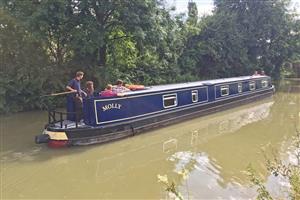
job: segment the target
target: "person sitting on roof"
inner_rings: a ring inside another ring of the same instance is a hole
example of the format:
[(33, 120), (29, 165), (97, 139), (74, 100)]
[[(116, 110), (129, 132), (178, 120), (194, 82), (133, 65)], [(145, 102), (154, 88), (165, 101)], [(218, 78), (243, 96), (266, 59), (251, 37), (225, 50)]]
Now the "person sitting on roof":
[(113, 88), (114, 87), (110, 84), (107, 85), (105, 90), (100, 92), (100, 96), (103, 97), (115, 97), (120, 96), (118, 97), (124, 96), (124, 93), (116, 92), (112, 90)]
[(258, 71), (255, 70), (252, 76), (259, 76)]
[(260, 75), (265, 76), (266, 75), (263, 69), (260, 74)]
[(115, 92), (119, 93), (122, 92), (130, 91), (131, 90), (123, 86), (123, 81), (119, 79), (118, 79), (115, 86), (113, 86), (112, 90)]

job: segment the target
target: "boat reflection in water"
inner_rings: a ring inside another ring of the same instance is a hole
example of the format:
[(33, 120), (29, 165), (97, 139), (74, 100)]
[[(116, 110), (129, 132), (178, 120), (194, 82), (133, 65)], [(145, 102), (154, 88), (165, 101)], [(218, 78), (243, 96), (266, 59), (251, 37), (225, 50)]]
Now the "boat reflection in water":
[(270, 113), (270, 108), (274, 102), (268, 102), (249, 108), (247, 108), (233, 112), (230, 112), (225, 115), (220, 116), (207, 120), (206, 124), (201, 123), (203, 127), (196, 129), (192, 132), (191, 141), (191, 145), (196, 142), (197, 145), (197, 141), (203, 139), (207, 140), (212, 137), (214, 137), (221, 134), (230, 133), (234, 132), (238, 130), (242, 127), (252, 123), (257, 122), (264, 119), (268, 117)]
[[(246, 197), (252, 197), (256, 193), (253, 189), (241, 187), (237, 182), (230, 182), (226, 185), (225, 181), (221, 176), (220, 172), (222, 168), (214, 160), (210, 161), (210, 157), (206, 152), (186, 151), (175, 151), (175, 153), (168, 157), (168, 161), (175, 163), (173, 171), (181, 177), (182, 185), (180, 188), (183, 194), (189, 198), (213, 198), (212, 194), (220, 194), (220, 198), (229, 198), (234, 190), (235, 197), (245, 198)], [(227, 133), (233, 133), (242, 128), (243, 126), (266, 119), (270, 114), (270, 109), (274, 102), (270, 101), (255, 106), (250, 108), (246, 108), (235, 112), (212, 118), (201, 123), (202, 126), (193, 130), (191, 134), (190, 145), (193, 146), (197, 146), (204, 143), (207, 143), (214, 138)], [(173, 147), (177, 148), (178, 142)], [(194, 195), (193, 191), (198, 191)], [(202, 195), (197, 197), (197, 193)]]
[[(188, 198), (215, 198), (216, 192), (220, 197), (227, 198), (234, 192), (235, 197), (248, 198), (255, 196), (255, 190), (247, 187), (243, 187), (237, 183), (239, 178), (232, 183), (232, 173), (230, 178), (221, 178), (228, 175), (222, 174), (221, 169), (226, 167), (226, 161), (220, 163), (214, 159), (214, 155), (208, 155), (215, 152), (210, 147), (210, 141), (217, 139), (223, 136), (227, 136), (231, 133), (237, 133), (238, 130), (247, 125), (264, 120), (270, 116), (270, 111), (273, 104), (273, 99), (269, 99), (228, 111), (196, 119), (165, 128), (154, 131), (152, 133), (143, 135), (129, 139), (131, 143), (128, 151), (118, 153), (111, 156), (107, 156), (97, 161), (97, 170), (96, 175), (98, 183), (111, 183), (111, 177), (122, 177), (124, 173), (136, 173), (134, 177), (138, 180), (140, 176), (146, 177), (142, 173), (146, 172), (152, 179), (158, 175), (167, 175), (172, 179), (176, 180), (182, 194)], [(215, 140), (213, 143), (215, 149), (228, 148), (226, 140), (224, 145), (216, 146)], [(148, 166), (153, 166), (152, 170), (148, 170)], [(157, 187), (163, 187), (159, 183)], [(242, 170), (247, 169), (242, 166)], [(147, 167), (147, 171), (142, 169)], [(140, 191), (142, 196), (143, 191)]]

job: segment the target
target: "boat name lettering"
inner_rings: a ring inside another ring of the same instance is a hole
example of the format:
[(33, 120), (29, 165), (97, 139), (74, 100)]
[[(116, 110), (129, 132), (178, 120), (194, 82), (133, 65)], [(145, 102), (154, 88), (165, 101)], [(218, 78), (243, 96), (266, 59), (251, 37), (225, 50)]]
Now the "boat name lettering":
[(104, 105), (102, 108), (103, 111), (114, 109), (121, 109), (121, 106), (123, 105), (115, 103), (111, 103), (111, 104)]

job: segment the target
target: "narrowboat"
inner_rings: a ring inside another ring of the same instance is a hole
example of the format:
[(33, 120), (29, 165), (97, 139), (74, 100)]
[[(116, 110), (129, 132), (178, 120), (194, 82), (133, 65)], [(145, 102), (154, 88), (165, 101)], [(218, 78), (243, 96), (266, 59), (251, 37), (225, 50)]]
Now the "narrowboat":
[(36, 144), (47, 143), (51, 147), (58, 147), (78, 145), (84, 145), (108, 142), (135, 135), (144, 131), (166, 125), (180, 122), (184, 120), (216, 112), (254, 101), (265, 97), (270, 96), (274, 93), (274, 87), (269, 76), (244, 76), (238, 77), (173, 84), (145, 87), (141, 90), (128, 91), (121, 97), (112, 97), (106, 98), (98, 96), (83, 99), (83, 119), (71, 121), (65, 118), (69, 113), (52, 110), (48, 110), (48, 122), (45, 126), (43, 133), (35, 137)]

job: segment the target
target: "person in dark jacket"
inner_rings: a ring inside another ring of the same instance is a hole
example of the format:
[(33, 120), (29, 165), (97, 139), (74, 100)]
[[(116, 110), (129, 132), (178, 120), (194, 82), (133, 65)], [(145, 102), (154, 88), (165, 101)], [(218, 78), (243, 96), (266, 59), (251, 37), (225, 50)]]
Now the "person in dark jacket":
[[(66, 87), (67, 92), (68, 91), (73, 92), (67, 96), (67, 119), (73, 121), (79, 121), (82, 116), (82, 98), (87, 96), (87, 95), (82, 89), (81, 91), (81, 86), (80, 82), (83, 78), (84, 74), (82, 71), (78, 71), (77, 73), (76, 71), (76, 75), (72, 80), (71, 79)], [(76, 115), (75, 116), (75, 111), (78, 114)]]

